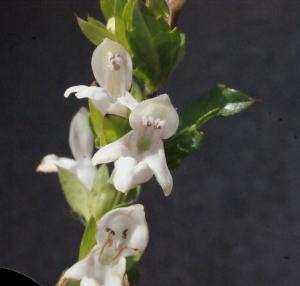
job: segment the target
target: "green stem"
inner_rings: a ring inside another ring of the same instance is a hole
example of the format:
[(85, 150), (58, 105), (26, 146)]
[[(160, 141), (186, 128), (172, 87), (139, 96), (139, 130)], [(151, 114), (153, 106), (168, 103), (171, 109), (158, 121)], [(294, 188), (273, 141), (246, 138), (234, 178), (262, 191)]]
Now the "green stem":
[(114, 209), (120, 204), (121, 200), (122, 198), (123, 200), (123, 196), (124, 194), (122, 192), (118, 191), (118, 193), (114, 201), (114, 203), (112, 207), (112, 211)]

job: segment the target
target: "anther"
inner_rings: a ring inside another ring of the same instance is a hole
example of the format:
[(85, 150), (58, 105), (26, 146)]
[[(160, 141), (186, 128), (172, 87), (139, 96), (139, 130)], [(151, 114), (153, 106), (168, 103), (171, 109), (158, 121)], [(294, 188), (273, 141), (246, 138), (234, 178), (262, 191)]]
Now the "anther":
[(125, 239), (127, 238), (127, 235), (128, 229), (125, 229), (122, 234), (122, 238)]

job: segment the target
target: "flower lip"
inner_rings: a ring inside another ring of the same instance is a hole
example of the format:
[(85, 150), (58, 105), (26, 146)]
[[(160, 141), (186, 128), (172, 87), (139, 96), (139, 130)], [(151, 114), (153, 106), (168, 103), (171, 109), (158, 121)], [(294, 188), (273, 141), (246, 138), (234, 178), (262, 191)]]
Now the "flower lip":
[(139, 129), (143, 126), (150, 127), (154, 128), (155, 130), (160, 129), (162, 130), (161, 137), (162, 139), (166, 139), (170, 137), (174, 134), (178, 127), (179, 123), (179, 117), (177, 112), (171, 103), (169, 96), (165, 94), (160, 95), (160, 96), (150, 99), (144, 101), (138, 104), (133, 110), (129, 118), (130, 125), (134, 129)]

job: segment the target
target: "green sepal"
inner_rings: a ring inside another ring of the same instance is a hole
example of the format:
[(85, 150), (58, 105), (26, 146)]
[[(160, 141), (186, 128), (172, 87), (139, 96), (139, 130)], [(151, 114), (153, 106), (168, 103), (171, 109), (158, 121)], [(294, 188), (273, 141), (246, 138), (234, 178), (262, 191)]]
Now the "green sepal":
[(87, 38), (89, 40), (94, 44), (98, 46), (106, 38), (108, 38), (114, 41), (116, 41), (116, 36), (109, 31), (108, 31), (104, 25), (100, 22), (91, 17), (88, 17), (88, 21), (86, 21), (76, 16), (80, 29)]
[(92, 128), (90, 128), (95, 137), (95, 146), (99, 148), (106, 145), (107, 144), (104, 133), (103, 129), (103, 125), (104, 117), (100, 111), (94, 106), (91, 99), (88, 99), (89, 108), (90, 114), (90, 118), (89, 123), (91, 127)]
[(92, 189), (88, 196), (88, 203), (89, 211), (94, 217), (97, 222), (106, 213), (111, 210), (118, 192), (113, 185), (109, 184), (108, 179), (109, 181), (109, 172), (106, 164), (102, 164), (96, 173), (93, 183)]
[(96, 244), (96, 231), (97, 229), (96, 222), (93, 216), (92, 215), (87, 224), (81, 241), (79, 253), (79, 260), (83, 259), (92, 249)]
[(213, 117), (218, 115), (227, 116), (236, 114), (243, 111), (251, 106), (256, 100), (253, 99), (235, 90), (227, 88), (223, 85), (217, 85), (210, 90), (209, 93), (196, 100), (187, 107), (180, 115), (180, 123), (178, 129), (174, 135), (168, 139), (164, 141), (165, 152), (169, 169), (174, 169), (179, 167), (181, 160), (189, 156), (198, 149), (202, 141), (204, 134), (198, 130), (206, 121)]
[(107, 144), (114, 142), (120, 138), (128, 132), (128, 126), (129, 124), (127, 119), (123, 117), (116, 115), (111, 114), (107, 114), (104, 116), (103, 123), (103, 130), (104, 134)]
[(89, 217), (90, 217), (89, 212), (87, 206), (87, 191), (83, 184), (82, 184), (80, 180), (78, 180), (76, 176), (67, 170), (62, 168), (58, 168), (58, 174), (61, 185), (65, 196), (68, 203), (74, 212), (75, 212), (79, 215), (84, 217), (85, 221), (88, 221)]

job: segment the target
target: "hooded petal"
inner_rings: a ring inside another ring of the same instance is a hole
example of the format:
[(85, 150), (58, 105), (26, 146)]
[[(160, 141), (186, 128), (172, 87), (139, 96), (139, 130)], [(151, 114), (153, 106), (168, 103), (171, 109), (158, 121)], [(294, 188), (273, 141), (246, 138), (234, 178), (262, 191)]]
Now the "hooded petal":
[(137, 162), (135, 158), (129, 157), (122, 157), (115, 162), (115, 174), (113, 180), (115, 188), (119, 191), (126, 193), (131, 189), (136, 186), (149, 180), (150, 180), (153, 175), (153, 172), (145, 162)]
[(164, 150), (163, 144), (162, 140), (159, 140), (156, 144), (155, 148), (152, 149), (149, 153), (144, 155), (143, 161), (147, 163), (151, 169), (155, 176), (158, 182), (161, 186), (164, 192), (165, 196), (168, 196), (171, 192), (173, 185), (173, 180), (167, 165)]
[(132, 128), (138, 130), (141, 126), (141, 121), (143, 117), (153, 118), (154, 122), (157, 119), (164, 122), (164, 124), (160, 131), (161, 132), (160, 139), (166, 139), (170, 137), (174, 134), (178, 127), (179, 123), (179, 117), (177, 112), (173, 106), (167, 94), (164, 94), (157, 97), (151, 99), (145, 100), (136, 105), (129, 117), (129, 121)]
[(106, 38), (95, 50), (93, 54), (91, 63), (93, 72), (96, 79), (100, 85), (102, 87), (115, 97), (123, 96), (130, 88), (132, 79), (132, 62), (130, 56), (126, 50), (123, 46), (117, 43)]
[(124, 230), (127, 230), (126, 235), (126, 243), (124, 246), (127, 248), (122, 251), (122, 256), (127, 256), (134, 255), (138, 252), (143, 251), (146, 247), (148, 243), (149, 235), (148, 227), (146, 222), (144, 208), (142, 204), (136, 204), (128, 207), (124, 207), (115, 209), (105, 214), (102, 218), (97, 224), (97, 228), (96, 241), (101, 246), (106, 239), (106, 229), (109, 228), (115, 232), (114, 239), (118, 240), (122, 240), (122, 236), (124, 235)]
[(46, 155), (42, 160), (41, 164), (37, 167), (36, 171), (38, 172), (42, 172), (46, 173), (51, 172), (58, 172), (58, 167), (60, 167), (69, 170), (69, 171), (76, 166), (77, 162), (75, 160), (67, 158), (62, 157), (58, 157), (54, 154), (49, 154), (51, 155)]
[(134, 134), (134, 131), (131, 131), (118, 140), (103, 147), (98, 150), (95, 154), (92, 159), (92, 164), (95, 165), (99, 164), (112, 162), (120, 158), (121, 157), (125, 157), (129, 155), (130, 153), (129, 146), (129, 142), (131, 138)]
[(70, 125), (69, 140), (69, 144), (74, 158), (78, 161), (82, 160), (86, 158), (91, 158), (94, 144), (94, 138), (90, 130), (88, 122), (88, 118), (89, 114), (88, 110), (84, 107), (79, 109), (79, 110), (73, 118)]

